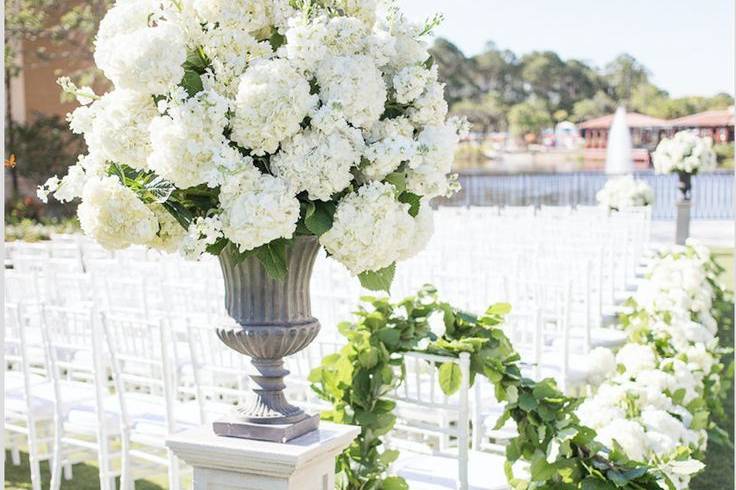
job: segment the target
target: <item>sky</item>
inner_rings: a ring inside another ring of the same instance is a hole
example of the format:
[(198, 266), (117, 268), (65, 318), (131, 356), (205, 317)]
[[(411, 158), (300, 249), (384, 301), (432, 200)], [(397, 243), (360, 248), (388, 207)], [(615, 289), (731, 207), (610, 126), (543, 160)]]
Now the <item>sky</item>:
[(649, 69), (654, 83), (676, 97), (691, 95), (712, 95), (718, 92), (734, 93), (734, 29), (735, 17), (733, 0), (417, 0), (399, 0), (403, 10), (410, 19), (420, 21), (437, 12), (445, 14), (445, 21), (435, 32), (453, 42), (467, 55), (478, 54), (490, 39), (501, 49), (510, 49), (518, 55), (537, 50), (553, 50), (564, 59), (577, 58), (601, 67), (621, 53), (630, 53)]

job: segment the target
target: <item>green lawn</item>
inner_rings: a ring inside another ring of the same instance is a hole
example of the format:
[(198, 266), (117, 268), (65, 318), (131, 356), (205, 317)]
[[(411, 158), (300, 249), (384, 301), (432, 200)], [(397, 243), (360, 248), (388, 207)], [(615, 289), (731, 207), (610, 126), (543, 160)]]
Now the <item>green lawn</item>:
[[(73, 466), (73, 479), (69, 481), (62, 479), (61, 490), (98, 490), (100, 487), (97, 467), (91, 464), (78, 464)], [(22, 453), (21, 465), (17, 466), (11, 465), (9, 452), (6, 452), (5, 477), (5, 489), (10, 490), (31, 489), (30, 476), (27, 454)], [(166, 486), (167, 476), (163, 474), (154, 481), (146, 480), (138, 480), (135, 486), (136, 490), (163, 490)], [(42, 480), (42, 488), (48, 488), (50, 481), (50, 473), (48, 463), (44, 462), (41, 466)]]

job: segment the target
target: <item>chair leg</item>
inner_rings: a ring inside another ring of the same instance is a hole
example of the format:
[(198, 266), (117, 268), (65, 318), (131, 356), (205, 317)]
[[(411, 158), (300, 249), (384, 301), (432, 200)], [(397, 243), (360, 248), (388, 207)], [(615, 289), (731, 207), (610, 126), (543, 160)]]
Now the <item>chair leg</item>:
[(65, 461), (63, 465), (63, 473), (64, 479), (68, 481), (73, 479), (73, 472), (72, 465), (69, 461)]
[(31, 479), (32, 490), (41, 490), (41, 485), (40, 462), (38, 457), (37, 436), (35, 422), (31, 422), (28, 427), (28, 435), (29, 463)]
[(62, 452), (61, 433), (62, 429), (59, 424), (55, 427), (54, 436), (53, 455), (51, 461), (51, 473), (50, 490), (59, 490), (61, 483), (62, 463), (63, 465), (62, 456)]
[(21, 464), (20, 450), (16, 447), (12, 447), (10, 451), (11, 453), (11, 461), (13, 465), (18, 466)]
[(121, 438), (122, 451), (121, 466), (120, 489), (123, 490), (134, 490), (134, 481), (131, 476), (130, 471), (130, 458), (129, 454), (130, 446), (129, 436), (126, 433)]
[(168, 454), (169, 463), (168, 470), (169, 488), (173, 490), (181, 488), (179, 477), (179, 464), (178, 459), (171, 450), (167, 450)]

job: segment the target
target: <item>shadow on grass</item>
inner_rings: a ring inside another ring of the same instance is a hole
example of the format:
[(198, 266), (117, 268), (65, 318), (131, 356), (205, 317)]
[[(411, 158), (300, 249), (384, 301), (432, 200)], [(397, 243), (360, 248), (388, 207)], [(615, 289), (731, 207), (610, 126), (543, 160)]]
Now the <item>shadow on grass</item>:
[[(89, 464), (81, 463), (73, 466), (73, 479), (69, 481), (62, 479), (61, 490), (99, 490), (100, 488), (98, 471), (96, 466)], [(27, 453), (21, 453), (21, 464), (18, 466), (13, 465), (10, 460), (10, 454), (6, 451), (5, 470), (5, 490), (23, 490), (32, 488), (30, 480), (30, 471)], [(138, 480), (135, 486), (136, 490), (164, 490), (165, 487), (143, 480)], [(50, 481), (50, 473), (47, 461), (41, 464), (42, 489), (48, 488)]]

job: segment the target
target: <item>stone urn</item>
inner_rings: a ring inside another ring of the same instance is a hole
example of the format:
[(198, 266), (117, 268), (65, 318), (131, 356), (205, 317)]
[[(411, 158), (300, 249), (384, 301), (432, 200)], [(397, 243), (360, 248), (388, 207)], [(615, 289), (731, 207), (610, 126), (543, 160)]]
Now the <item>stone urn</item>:
[(284, 396), (284, 377), (290, 373), (284, 367), (283, 358), (298, 352), (308, 346), (316, 337), (321, 326), (311, 313), (309, 288), (313, 265), (320, 246), (315, 236), (297, 236), (287, 251), (287, 275), (282, 281), (272, 278), (254, 255), (239, 263), (236, 262), (237, 252), (233, 246), (226, 247), (219, 256), (224, 278), (226, 310), (239, 326), (218, 329), (217, 334), (223, 343), (232, 349), (251, 358), (251, 369), (248, 373), (254, 384), (253, 393), (247, 403), (222, 420), (214, 422), (213, 427), (217, 435), (278, 442), (284, 442), (317, 429), (320, 415), (306, 413), (300, 408), (289, 403)]
[(678, 193), (677, 202), (676, 235), (675, 240), (676, 244), (684, 245), (689, 235), (691, 204), (691, 173), (678, 172)]

